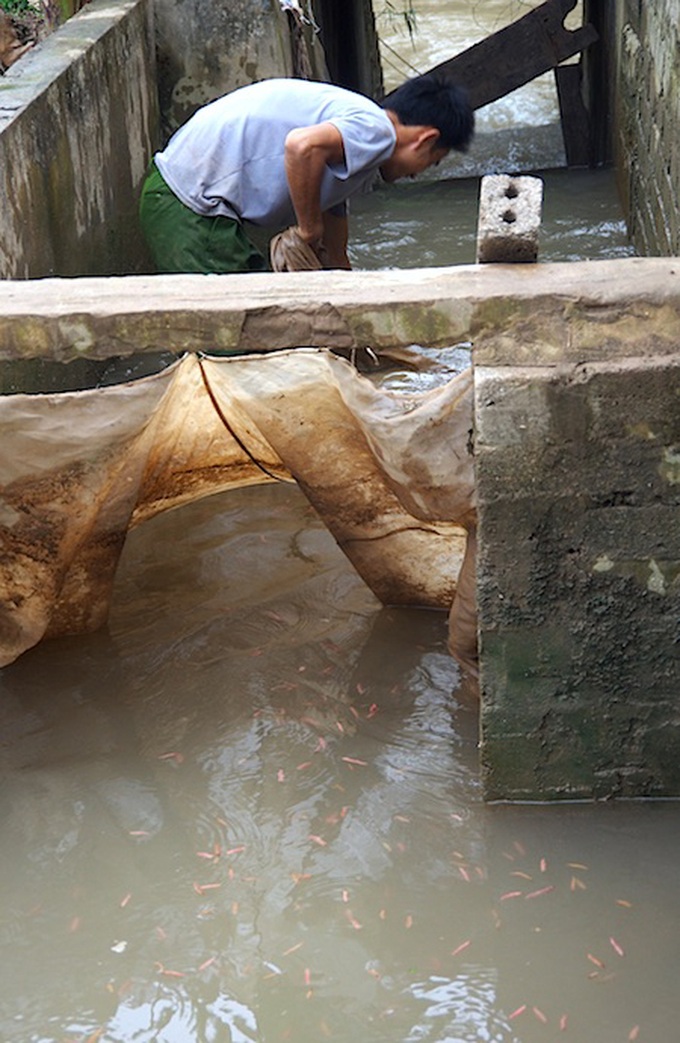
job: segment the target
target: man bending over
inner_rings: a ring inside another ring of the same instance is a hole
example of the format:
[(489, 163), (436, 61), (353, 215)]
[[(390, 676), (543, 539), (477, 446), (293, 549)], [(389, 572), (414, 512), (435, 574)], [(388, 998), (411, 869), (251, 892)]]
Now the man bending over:
[(417, 174), (440, 161), (452, 149), (465, 152), (474, 132), (474, 115), (464, 91), (429, 74), (409, 80), (388, 97), (385, 108), (360, 94), (326, 83), (289, 79), (273, 79), (245, 86), (199, 109), (155, 156), (141, 193), (140, 221), (158, 273), (221, 273), (268, 270), (261, 244), (286, 227), (294, 224), (301, 239), (328, 268), (349, 268), (347, 200), (370, 185), (378, 171), (387, 182)]

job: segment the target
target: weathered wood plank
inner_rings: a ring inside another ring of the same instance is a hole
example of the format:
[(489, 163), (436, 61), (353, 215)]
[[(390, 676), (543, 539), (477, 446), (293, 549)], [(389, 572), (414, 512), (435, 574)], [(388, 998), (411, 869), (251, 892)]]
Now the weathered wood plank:
[(560, 66), (554, 69), (559, 104), (567, 167), (585, 167), (590, 165), (591, 158), (590, 137), (590, 119), (581, 94), (581, 63)]
[(467, 89), (473, 108), (478, 109), (505, 95), (558, 65), (563, 61), (588, 47), (598, 39), (598, 34), (590, 23), (573, 30), (566, 29), (563, 23), (567, 13), (575, 7), (576, 0), (545, 0), (547, 1), (510, 25), (483, 40), (451, 59), (439, 64), (430, 70)]

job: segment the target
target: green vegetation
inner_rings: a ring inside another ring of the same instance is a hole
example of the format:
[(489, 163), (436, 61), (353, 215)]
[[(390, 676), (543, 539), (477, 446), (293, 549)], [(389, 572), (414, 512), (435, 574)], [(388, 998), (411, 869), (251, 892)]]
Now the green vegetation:
[(2, 10), (11, 16), (23, 14), (32, 10), (31, 3), (27, 0), (0, 0), (0, 10)]
[(379, 17), (382, 14), (390, 21), (398, 17), (404, 19), (411, 40), (417, 28), (417, 23), (416, 12), (413, 5), (413, 0), (401, 0), (400, 4), (393, 3), (391, 0), (385, 0), (383, 12), (377, 11)]

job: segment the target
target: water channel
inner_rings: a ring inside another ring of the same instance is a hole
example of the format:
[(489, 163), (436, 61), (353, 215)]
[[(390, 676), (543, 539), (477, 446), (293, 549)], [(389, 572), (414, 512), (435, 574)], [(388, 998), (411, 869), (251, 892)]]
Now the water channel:
[[(673, 802), (532, 807), (486, 806), (481, 801), (477, 745), (478, 708), (445, 648), (446, 620), (439, 612), (380, 608), (295, 487), (273, 484), (217, 496), (156, 518), (130, 535), (119, 571), (109, 628), (93, 636), (45, 643), (2, 672), (0, 683), (2, 806), (0, 845), (0, 1039), (5, 1043), (316, 1043), (325, 1039), (371, 1043), (527, 1043), (562, 1039), (585, 1043), (667, 1043), (675, 1037), (680, 1009), (675, 978), (678, 956), (680, 810)], [(361, 200), (353, 216), (355, 265), (373, 268), (472, 261), (477, 187), (473, 179), (397, 186)], [(628, 251), (609, 172), (548, 171), (542, 257), (614, 256)], [(509, 5), (446, 2), (435, 38), (463, 8), (501, 12)], [(410, 379), (406, 372), (383, 377), (395, 387)], [(463, 348), (449, 354), (451, 368), (462, 363)]]

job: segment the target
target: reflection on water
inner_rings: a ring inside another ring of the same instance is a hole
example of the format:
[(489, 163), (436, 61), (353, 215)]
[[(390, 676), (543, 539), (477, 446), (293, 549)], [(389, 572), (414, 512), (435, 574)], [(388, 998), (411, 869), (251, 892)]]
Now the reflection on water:
[(132, 534), (124, 555), (109, 633), (42, 645), (2, 672), (2, 770), (0, 1038), (8, 1043), (270, 1041), (523, 1041), (568, 1038), (606, 1043), (637, 1038), (653, 1043), (673, 1039), (679, 1011), (675, 991), (680, 840), (674, 804), (538, 808), (486, 807), (481, 803), (477, 765), (477, 711), (445, 649), (445, 619), (440, 613), (380, 609), (294, 487), (270, 485), (213, 498), (157, 518)]

